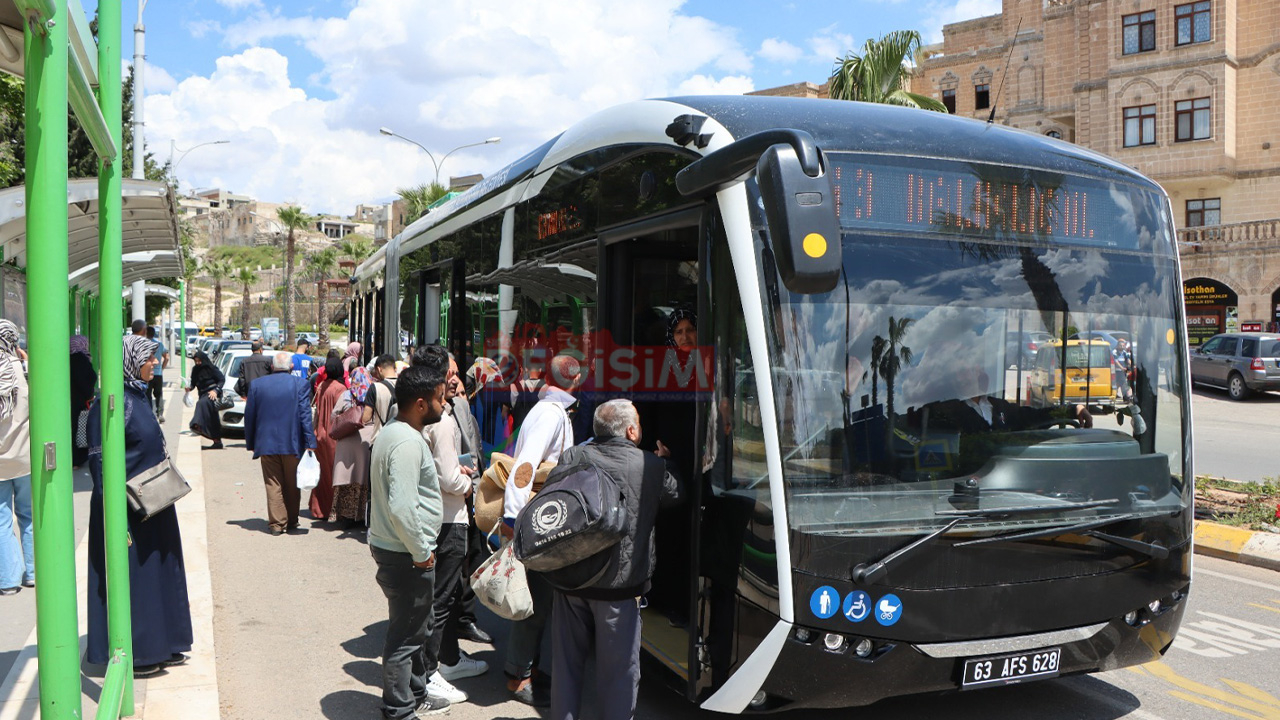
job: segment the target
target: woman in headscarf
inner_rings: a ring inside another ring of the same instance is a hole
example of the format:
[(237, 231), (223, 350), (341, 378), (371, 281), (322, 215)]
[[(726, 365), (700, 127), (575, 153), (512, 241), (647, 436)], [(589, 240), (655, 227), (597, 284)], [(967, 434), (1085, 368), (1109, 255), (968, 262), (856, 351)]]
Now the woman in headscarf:
[(369, 494), (369, 472), (372, 441), (388, 417), (391, 401), (387, 392), (368, 393), (372, 380), (365, 368), (357, 367), (350, 374), (350, 388), (341, 394), (332, 412), (335, 419), (353, 407), (361, 408), (361, 431), (337, 440), (333, 475), (334, 499), (329, 518), (333, 523), (344, 519), (352, 527), (364, 524)]
[(81, 414), (86, 412), (94, 397), (97, 378), (90, 356), (88, 338), (82, 335), (73, 335), (70, 341), (71, 416), (73, 433), (76, 437), (72, 452), (72, 467), (81, 467), (88, 460), (88, 447), (78, 444), (85, 439), (79, 433)]
[[(144, 677), (186, 662), (193, 638), (181, 536), (175, 507), (170, 507), (142, 522), (129, 514), (129, 559), (134, 675)], [(163, 462), (167, 454), (164, 435), (145, 392), (154, 370), (156, 343), (130, 334), (123, 339), (125, 474), (129, 479)], [(102, 466), (103, 456), (99, 400), (93, 404), (87, 430), (90, 448), (89, 466), (93, 484), (90, 509), (88, 590), (88, 640), (86, 658), (90, 664), (107, 664), (109, 656), (104, 539)]]
[[(28, 389), (21, 360), (18, 329), (10, 320), (0, 320), (0, 595), (14, 595), (23, 587), (34, 587), (33, 519), (30, 470), (30, 450)], [(16, 516), (20, 538), (14, 534), (13, 524)]]
[(361, 364), (361, 355), (362, 345), (358, 342), (350, 342), (347, 347), (345, 355), (342, 360), (343, 369), (349, 373), (352, 368)]
[(193, 432), (214, 441), (208, 449), (223, 449), (222, 428), (219, 413), (216, 404), (224, 385), (225, 379), (224, 373), (213, 364), (205, 352), (197, 351), (194, 356), (195, 363), (186, 392), (197, 391), (199, 395), (190, 428)]
[(327, 358), (324, 370), (325, 378), (319, 382), (314, 395), (316, 414), (314, 429), (317, 443), (316, 454), (321, 470), (319, 484), (312, 490), (309, 505), (312, 517), (317, 520), (329, 520), (333, 502), (333, 479), (337, 440), (329, 435), (334, 409), (339, 399), (346, 391), (342, 361), (333, 355)]

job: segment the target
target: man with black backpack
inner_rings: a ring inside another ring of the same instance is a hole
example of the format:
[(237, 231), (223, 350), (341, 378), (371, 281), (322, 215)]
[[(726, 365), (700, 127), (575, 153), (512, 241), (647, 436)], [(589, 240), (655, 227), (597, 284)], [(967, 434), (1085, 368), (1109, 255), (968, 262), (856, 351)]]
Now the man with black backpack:
[[(580, 708), (586, 665), (594, 647), (600, 716), (604, 720), (630, 720), (634, 715), (639, 683), (640, 615), (642, 596), (648, 591), (655, 564), (654, 529), (658, 508), (680, 503), (682, 489), (665, 460), (670, 452), (659, 441), (656, 455), (638, 449), (641, 435), (638, 411), (629, 400), (612, 400), (597, 407), (593, 420), (594, 440), (567, 450), (561, 455), (558, 470), (589, 464), (614, 480), (621, 492), (625, 513), (624, 531), (617, 543), (600, 552), (609, 556), (601, 575), (586, 587), (575, 589), (557, 587), (554, 600), (551, 719), (574, 720), (581, 717)], [(554, 571), (545, 576), (555, 585), (562, 574)], [(554, 473), (546, 489), (554, 485)]]

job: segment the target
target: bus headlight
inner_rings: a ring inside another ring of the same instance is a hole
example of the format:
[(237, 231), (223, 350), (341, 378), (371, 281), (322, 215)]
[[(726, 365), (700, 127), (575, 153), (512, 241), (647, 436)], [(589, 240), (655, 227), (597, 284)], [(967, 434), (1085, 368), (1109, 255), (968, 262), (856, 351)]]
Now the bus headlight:
[(1157, 614), (1161, 611), (1162, 605), (1161, 601), (1158, 599), (1153, 601), (1147, 606), (1149, 611), (1153, 614)]
[(844, 636), (834, 633), (829, 633), (824, 636), (824, 645), (828, 651), (837, 652), (844, 648), (845, 640)]
[(812, 639), (812, 634), (809, 629), (801, 627), (796, 629), (795, 634), (795, 639), (802, 643), (809, 643)]
[(858, 657), (866, 658), (870, 656), (874, 648), (874, 644), (868, 639), (864, 638), (857, 643), (854, 649)]
[(1124, 617), (1124, 621), (1128, 624), (1132, 626), (1136, 625), (1137, 621), (1138, 615), (1136, 611), (1129, 611)]
[(759, 708), (764, 706), (767, 700), (767, 694), (763, 691), (758, 691), (753, 697), (748, 704), (754, 708)]

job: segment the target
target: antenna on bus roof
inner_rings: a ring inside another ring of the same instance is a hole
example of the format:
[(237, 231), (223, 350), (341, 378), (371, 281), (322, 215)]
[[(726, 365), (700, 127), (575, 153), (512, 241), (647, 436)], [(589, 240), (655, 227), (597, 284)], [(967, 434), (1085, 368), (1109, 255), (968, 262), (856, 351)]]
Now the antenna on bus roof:
[(989, 124), (993, 123), (1001, 94), (1006, 79), (1011, 57), (1016, 44), (1018, 35), (1020, 31), (1021, 19), (1020, 16), (1015, 30), (1015, 34), (1011, 40), (1009, 53), (1006, 59), (1005, 67), (1002, 72), (1002, 76), (995, 100), (992, 102), (991, 109), (987, 122)]

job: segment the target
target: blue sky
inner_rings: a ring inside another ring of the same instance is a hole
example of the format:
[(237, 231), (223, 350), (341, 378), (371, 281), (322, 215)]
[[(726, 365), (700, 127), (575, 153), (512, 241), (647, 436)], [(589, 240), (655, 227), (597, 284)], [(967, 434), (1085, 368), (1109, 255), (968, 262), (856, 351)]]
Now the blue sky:
[[(914, 28), (936, 41), (944, 23), (999, 12), (1000, 0), (515, 0), (344, 0), (340, 2), (249, 0), (156, 0), (147, 5), (147, 138), (150, 149), (163, 161), (173, 140), (180, 150), (208, 140), (227, 139), (231, 143), (193, 151), (177, 168), (184, 187), (221, 186), (265, 200), (299, 202), (312, 212), (351, 213), (355, 203), (385, 200), (399, 187), (432, 179), (432, 165), (415, 148), (377, 134), (383, 124), (439, 152), (483, 137), (502, 136), (502, 144), (459, 152), (450, 158), (441, 175), (492, 172), (588, 113), (632, 99), (683, 93), (737, 93), (805, 80), (823, 82), (836, 56), (888, 30)], [(136, 3), (125, 3), (124, 56), (132, 57)]]

